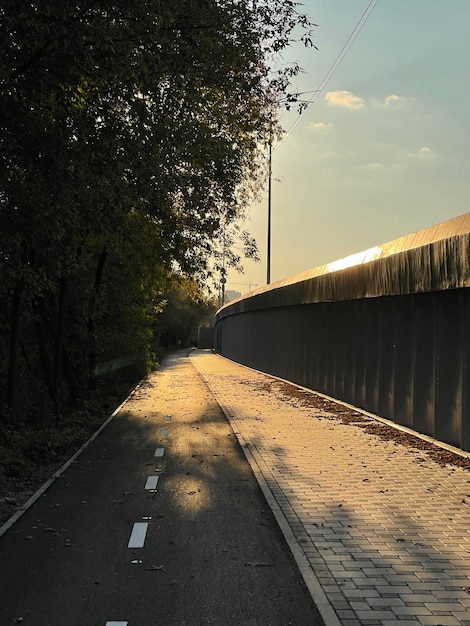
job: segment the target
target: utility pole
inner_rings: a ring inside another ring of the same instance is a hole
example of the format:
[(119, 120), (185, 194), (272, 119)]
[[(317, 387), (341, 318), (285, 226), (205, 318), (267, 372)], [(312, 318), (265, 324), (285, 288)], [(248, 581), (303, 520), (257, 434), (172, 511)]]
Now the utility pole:
[[(271, 281), (271, 207), (272, 173), (272, 155), (273, 133), (273, 110), (271, 110), (269, 145), (268, 168), (268, 213), (267, 236), (267, 285), (269, 285)], [(299, 105), (298, 111), (300, 115), (302, 109), (306, 109), (312, 102), (312, 100), (305, 100), (299, 99), (299, 96), (309, 93), (316, 93), (322, 90), (311, 91), (301, 92), (294, 95), (293, 98), (283, 98), (271, 104), (276, 107), (285, 102), (290, 102)]]
[(271, 198), (272, 176), (272, 133), (271, 131), (269, 142), (269, 148), (268, 171), (268, 222), (267, 229), (268, 227), (267, 240), (267, 284), (270, 285), (271, 253)]
[(226, 229), (225, 219), (224, 217), (223, 230), (222, 229), (223, 237), (222, 260), (221, 276), (219, 285), (220, 301), (220, 307), (224, 306), (225, 296), (225, 286), (227, 281), (226, 276), (225, 264), (226, 250)]

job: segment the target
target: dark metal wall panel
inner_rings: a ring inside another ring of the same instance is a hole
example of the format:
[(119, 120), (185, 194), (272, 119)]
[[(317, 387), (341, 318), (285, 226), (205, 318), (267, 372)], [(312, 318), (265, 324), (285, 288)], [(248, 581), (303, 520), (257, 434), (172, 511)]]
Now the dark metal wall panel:
[(462, 364), (462, 413), (461, 436), (462, 443), (461, 447), (465, 450), (470, 450), (470, 290), (462, 290), (463, 322), (463, 344), (462, 351), (463, 355)]
[(436, 372), (437, 308), (437, 293), (421, 294), (414, 297), (414, 377), (413, 400), (413, 428), (420, 433), (435, 437)]
[(300, 324), (293, 324), (294, 320), (292, 318), (292, 311), (287, 311), (286, 314), (288, 327), (281, 330), (283, 336), (282, 347), (283, 352), (286, 356), (285, 371), (288, 372), (288, 379), (298, 383), (299, 378), (298, 378), (297, 374), (302, 358), (302, 346), (300, 334)]
[(311, 314), (308, 307), (302, 307), (298, 312), (299, 317), (296, 324), (296, 319), (292, 320), (298, 334), (299, 350), (299, 355), (296, 363), (295, 378), (296, 382), (301, 385), (307, 387), (309, 384), (311, 365), (311, 357), (315, 352), (311, 343), (311, 338), (309, 330), (311, 326)]
[(464, 312), (462, 295), (460, 291), (452, 291), (439, 294), (438, 305), (437, 363), (436, 437), (453, 445), (460, 445), (461, 433), (462, 396), (463, 334), (463, 326)]
[[(336, 375), (336, 371), (338, 364), (336, 359), (338, 348), (338, 327), (341, 323), (341, 316), (335, 310), (335, 306), (330, 305), (324, 308), (324, 318), (322, 323), (325, 333), (326, 341), (324, 341), (324, 367), (326, 371), (326, 376), (324, 388), (326, 393), (330, 395), (335, 395)], [(327, 339), (335, 337), (336, 341), (332, 342)]]
[(355, 361), (355, 337), (354, 318), (352, 312), (352, 308), (349, 303), (343, 303), (342, 309), (343, 313), (343, 329), (344, 359), (344, 395), (343, 399), (347, 402), (354, 403), (355, 393), (355, 382), (356, 378)]
[(366, 403), (366, 344), (367, 330), (368, 326), (367, 321), (367, 300), (358, 300), (352, 302), (353, 306), (351, 313), (351, 318), (353, 322), (354, 342), (355, 379), (354, 398), (353, 404), (364, 407)]
[(334, 317), (335, 331), (334, 335), (336, 339), (334, 345), (333, 358), (331, 361), (332, 378), (334, 375), (333, 392), (330, 394), (335, 397), (344, 398), (345, 380), (346, 356), (346, 338), (348, 334), (347, 328), (344, 322), (345, 316), (345, 303), (336, 303), (341, 305), (329, 307), (332, 309), (330, 316)]
[[(277, 330), (275, 326), (275, 311), (270, 311), (263, 317), (260, 311), (255, 313), (256, 324), (252, 336), (252, 343), (248, 348), (257, 364), (257, 368), (263, 371), (276, 373), (275, 371), (277, 364)], [(278, 313), (277, 317), (280, 317)]]
[(366, 381), (366, 397), (364, 407), (368, 412), (379, 414), (379, 384), (380, 330), (380, 299), (374, 298), (366, 301), (368, 314), (365, 322), (366, 328), (366, 339), (365, 344), (366, 352), (365, 359)]
[(328, 332), (328, 313), (329, 303), (320, 303), (319, 314), (317, 322), (316, 334), (317, 342), (317, 349), (319, 354), (318, 361), (318, 382), (319, 388), (322, 392), (327, 393), (328, 385), (328, 371), (326, 366), (328, 362), (328, 356), (329, 344), (327, 332)]
[(215, 332), (218, 352), (228, 357), (255, 368), (301, 384), (363, 408), (398, 423), (466, 450), (470, 450), (470, 288), (423, 294), (312, 304), (259, 310), (225, 317), (217, 322)]
[(383, 298), (380, 302), (379, 320), (380, 319), (378, 348), (379, 352), (379, 415), (391, 420), (394, 418), (394, 397), (395, 355), (395, 302), (393, 298)]
[(202, 349), (210, 349), (214, 347), (214, 329), (205, 327), (199, 327), (198, 332), (198, 347)]
[(414, 377), (414, 324), (414, 310), (415, 300), (414, 296), (400, 298), (400, 306), (395, 306), (395, 344), (394, 348), (395, 358), (394, 393), (394, 422), (413, 429), (413, 399)]
[(306, 387), (314, 389), (320, 389), (320, 380), (319, 376), (320, 368), (320, 350), (318, 349), (319, 341), (319, 337), (322, 331), (319, 312), (320, 305), (314, 311), (314, 307), (306, 307), (308, 311), (308, 323), (306, 327), (306, 333), (308, 346)]
[(307, 336), (305, 330), (308, 326), (308, 313), (303, 307), (299, 312), (300, 317), (297, 330), (298, 336), (297, 340), (299, 344), (298, 358), (296, 359), (295, 376), (295, 381), (302, 386), (306, 386), (307, 380), (307, 371), (308, 355)]

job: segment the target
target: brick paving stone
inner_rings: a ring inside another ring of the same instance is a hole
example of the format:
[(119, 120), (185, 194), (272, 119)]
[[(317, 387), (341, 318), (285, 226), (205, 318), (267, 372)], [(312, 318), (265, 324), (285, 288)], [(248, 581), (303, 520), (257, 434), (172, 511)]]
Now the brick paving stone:
[(422, 594), (403, 594), (400, 596), (406, 604), (410, 604), (416, 603), (421, 604), (428, 603), (432, 601), (434, 597), (432, 593), (425, 594), (421, 593)]
[[(463, 589), (470, 586), (470, 506), (463, 502), (470, 493), (470, 472), (458, 467), (439, 465), (426, 456), (425, 451), (403, 446), (366, 432), (356, 424), (343, 422), (342, 416), (351, 410), (339, 403), (325, 404), (322, 396), (303, 390), (304, 397), (312, 398), (312, 402), (303, 402), (279, 380), (234, 363), (207, 351), (193, 351), (191, 359), (226, 412), (256, 474), (264, 481), (282, 512), (305, 559), (310, 562), (312, 576), (331, 597), (331, 604), (341, 626), (408, 624), (448, 625), (470, 623), (470, 596)], [(374, 610), (365, 598), (384, 602)], [(354, 414), (373, 421), (371, 417), (354, 410)]]
[(405, 606), (404, 602), (400, 598), (378, 597), (372, 597), (367, 599), (367, 600), (371, 607), (378, 607), (380, 606), (390, 608), (396, 607)]
[(411, 589), (406, 585), (376, 585), (375, 587), (379, 595), (385, 596), (389, 594), (394, 594), (398, 595), (403, 594), (409, 594)]
[(345, 597), (350, 598), (379, 598), (379, 594), (378, 594), (377, 590), (373, 589), (364, 590), (360, 589), (344, 589), (343, 593)]
[(386, 610), (357, 610), (356, 612), (358, 617), (364, 625), (366, 622), (366, 620), (380, 620), (393, 619), (394, 615), (392, 611)]
[(438, 580), (442, 582), (444, 579), (451, 580), (451, 578), (449, 574), (443, 572), (438, 575), (436, 573), (427, 571), (415, 571), (416, 577), (423, 581), (429, 580), (431, 581)]
[(338, 617), (343, 620), (348, 619), (354, 619), (355, 617), (355, 612), (349, 609), (340, 609), (338, 610), (337, 611)]
[(392, 610), (397, 617), (401, 620), (401, 617), (410, 616), (418, 617), (419, 616), (428, 616), (432, 613), (424, 606), (408, 606), (404, 605), (399, 607), (393, 607)]
[(457, 611), (462, 611), (463, 607), (460, 603), (456, 602), (448, 602), (442, 601), (440, 602), (429, 602), (425, 603), (426, 608), (427, 608), (433, 613), (441, 615), (443, 611), (449, 613)]
[(419, 616), (418, 619), (423, 626), (460, 626), (460, 623), (458, 619), (452, 616), (434, 616)]
[(410, 589), (414, 592), (417, 591), (434, 591), (442, 589), (442, 584), (438, 582), (433, 582), (429, 581), (416, 583), (416, 582), (411, 581), (409, 584)]
[(361, 610), (365, 611), (369, 610), (369, 605), (367, 602), (363, 601), (351, 601), (350, 604), (352, 609), (357, 612)]
[[(454, 599), (460, 596), (463, 600), (465, 603), (465, 597), (462, 593), (460, 589), (457, 588), (453, 590), (439, 590), (435, 591), (433, 595), (438, 598), (443, 600), (448, 599)], [(469, 600), (470, 602), (470, 597)]]

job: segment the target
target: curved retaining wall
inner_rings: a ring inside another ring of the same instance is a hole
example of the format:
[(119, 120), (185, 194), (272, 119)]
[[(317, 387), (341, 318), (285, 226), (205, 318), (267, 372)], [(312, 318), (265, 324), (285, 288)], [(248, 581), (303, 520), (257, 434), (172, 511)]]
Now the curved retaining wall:
[(464, 450), (470, 451), (470, 213), (433, 227), (258, 290), (223, 307), (216, 315), (215, 338), (216, 350), (228, 358), (332, 396)]

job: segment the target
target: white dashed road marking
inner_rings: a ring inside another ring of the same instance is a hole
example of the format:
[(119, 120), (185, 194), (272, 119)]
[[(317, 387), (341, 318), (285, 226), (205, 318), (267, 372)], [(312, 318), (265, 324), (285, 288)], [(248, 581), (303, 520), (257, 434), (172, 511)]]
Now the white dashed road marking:
[(142, 548), (144, 545), (147, 531), (148, 527), (148, 523), (144, 522), (134, 523), (133, 529), (128, 544), (128, 548)]
[(157, 457), (163, 457), (164, 455), (165, 449), (163, 448), (156, 448), (154, 456)]
[(106, 626), (127, 626), (129, 622), (125, 621), (108, 621), (107, 623), (106, 621)]
[(149, 476), (146, 481), (145, 488), (147, 490), (156, 490), (158, 481), (159, 480), (159, 476)]

